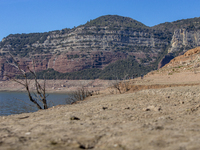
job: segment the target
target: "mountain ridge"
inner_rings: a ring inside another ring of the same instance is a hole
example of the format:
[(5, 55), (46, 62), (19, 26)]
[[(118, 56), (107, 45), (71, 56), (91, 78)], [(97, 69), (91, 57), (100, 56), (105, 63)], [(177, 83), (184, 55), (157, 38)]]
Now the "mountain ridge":
[[(151, 70), (154, 70), (163, 65), (159, 65), (162, 59), (165, 59), (165, 55), (167, 54), (174, 57), (190, 49), (200, 45), (200, 40), (194, 40), (196, 39), (200, 39), (199, 18), (197, 18), (169, 23), (160, 24), (157, 26), (149, 27), (133, 19), (126, 17), (115, 15), (106, 15), (87, 22), (86, 24), (70, 29), (66, 28), (61, 30), (57, 30), (43, 33), (17, 34), (11, 34), (5, 38), (0, 42), (1, 58), (1, 74), (4, 74), (6, 68), (8, 67), (4, 59), (5, 55), (9, 51), (24, 64), (30, 65), (30, 61), (26, 60), (36, 59), (37, 64), (36, 71), (40, 71), (52, 68), (56, 71), (64, 73), (77, 72), (87, 69), (91, 69), (95, 68), (100, 69), (103, 73), (112, 63), (116, 66), (124, 66), (118, 64), (122, 60), (128, 68), (120, 67), (121, 72), (119, 76), (121, 78), (127, 74), (132, 75), (133, 73), (138, 74), (145, 74)], [(119, 74), (120, 71), (113, 71), (104, 79), (111, 79), (112, 74)], [(139, 68), (135, 66), (140, 66)]]

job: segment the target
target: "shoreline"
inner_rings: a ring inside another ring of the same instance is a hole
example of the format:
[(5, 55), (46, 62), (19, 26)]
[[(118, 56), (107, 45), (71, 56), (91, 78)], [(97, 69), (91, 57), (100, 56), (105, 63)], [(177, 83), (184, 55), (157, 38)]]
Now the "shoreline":
[[(86, 88), (90, 91), (99, 91), (108, 87), (111, 81), (107, 80), (101, 80), (98, 79), (94, 80), (47, 80), (46, 83), (46, 89), (47, 93), (70, 93), (84, 86)], [(18, 92), (22, 92), (26, 91), (23, 86), (16, 82), (11, 80), (7, 80), (5, 81), (0, 81), (0, 91), (5, 92), (11, 91)], [(29, 87), (30, 91), (34, 90), (34, 84), (33, 80), (29, 80), (30, 82)], [(43, 80), (38, 81), (42, 84)]]
[[(47, 94), (52, 94), (50, 93), (59, 94), (66, 94), (64, 93), (68, 94), (70, 94), (75, 91), (46, 91)], [(0, 89), (0, 92), (16, 92), (27, 93), (27, 91), (23, 90), (6, 90)], [(30, 92), (35, 92), (33, 91), (32, 91)]]
[[(169, 85), (174, 86), (184, 86), (195, 85), (200, 84), (200, 73), (195, 74), (192, 72), (175, 73), (172, 75), (168, 75), (168, 73), (158, 74), (155, 72), (152, 74), (146, 74), (142, 80), (140, 77), (134, 79), (126, 80), (126, 81), (130, 82), (131, 86), (155, 86), (160, 86), (160, 87)], [(94, 80), (47, 80), (46, 85), (46, 93), (57, 93), (64, 94), (71, 93), (82, 87), (84, 87), (89, 91), (98, 92), (102, 91), (108, 93), (108, 90), (105, 90), (110, 87), (114, 84), (116, 80), (104, 80), (96, 79)], [(7, 81), (0, 81), (0, 92), (26, 92), (26, 91), (23, 86), (15, 82), (10, 80), (5, 80)], [(34, 84), (30, 82), (30, 91), (34, 91)]]

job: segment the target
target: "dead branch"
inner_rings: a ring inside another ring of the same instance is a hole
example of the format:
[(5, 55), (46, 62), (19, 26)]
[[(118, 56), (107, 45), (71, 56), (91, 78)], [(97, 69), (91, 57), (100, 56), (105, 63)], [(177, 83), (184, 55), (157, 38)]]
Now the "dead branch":
[[(10, 57), (11, 57), (12, 61), (9, 61), (7, 58), (7, 63), (12, 66), (19, 71), (19, 75), (20, 74), (23, 76), (24, 80), (24, 82), (21, 81), (17, 79), (9, 74), (6, 74), (5, 76), (17, 83), (18, 83), (24, 86), (28, 94), (29, 100), (34, 103), (37, 107), (39, 109), (46, 109), (48, 108), (47, 103), (46, 97), (47, 99), (46, 91), (46, 87), (45, 89), (46, 84), (46, 80), (44, 78), (44, 83), (42, 87), (38, 81), (37, 76), (35, 70), (35, 63), (36, 62), (32, 61), (33, 68), (33, 72), (29, 67), (30, 66), (26, 66), (28, 71), (34, 76), (35, 90), (37, 92), (31, 92), (29, 86), (30, 81), (29, 81), (27, 76), (26, 71), (21, 68), (18, 62), (11, 53), (9, 53)], [(43, 107), (40, 105), (39, 100), (42, 103)]]

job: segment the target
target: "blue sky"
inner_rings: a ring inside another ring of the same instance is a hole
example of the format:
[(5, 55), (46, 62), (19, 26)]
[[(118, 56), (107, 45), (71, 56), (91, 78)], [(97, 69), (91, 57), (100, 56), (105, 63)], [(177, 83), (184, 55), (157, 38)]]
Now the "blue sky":
[(132, 18), (143, 23), (148, 26), (153, 26), (161, 23), (174, 21), (182, 19), (192, 18), (196, 17), (200, 17), (200, 13), (199, 9), (200, 5), (200, 0), (0, 0), (0, 42), (4, 36), (5, 37), (10, 34), (23, 33), (42, 32), (46, 32), (54, 30), (60, 30), (64, 28), (72, 28), (79, 25), (84, 24), (91, 19), (94, 19), (100, 16), (105, 15), (118, 15)]

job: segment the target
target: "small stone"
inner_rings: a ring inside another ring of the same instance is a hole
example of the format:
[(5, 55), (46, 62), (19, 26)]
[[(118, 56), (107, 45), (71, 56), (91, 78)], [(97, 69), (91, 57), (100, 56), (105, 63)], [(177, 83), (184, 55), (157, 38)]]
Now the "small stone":
[(55, 141), (51, 141), (51, 143), (50, 141), (51, 145), (55, 145), (59, 144)]
[(160, 111), (161, 110), (161, 106), (155, 106), (151, 105), (153, 106), (149, 106), (145, 108), (142, 109), (145, 111), (149, 111), (153, 110), (154, 111)]
[(145, 108), (142, 110), (146, 111), (150, 111), (150, 109), (149, 108)]
[(165, 128), (162, 126), (156, 126), (155, 129), (158, 130), (163, 130)]
[(61, 85), (61, 87), (67, 87), (65, 85)]
[(30, 135), (31, 133), (30, 132), (26, 132), (25, 135)]
[(108, 107), (102, 107), (103, 111), (104, 110), (108, 109)]
[(70, 116), (70, 120), (79, 120), (81, 119), (75, 116), (72, 116), (71, 118)]
[(130, 107), (126, 107), (125, 109), (130, 109)]

